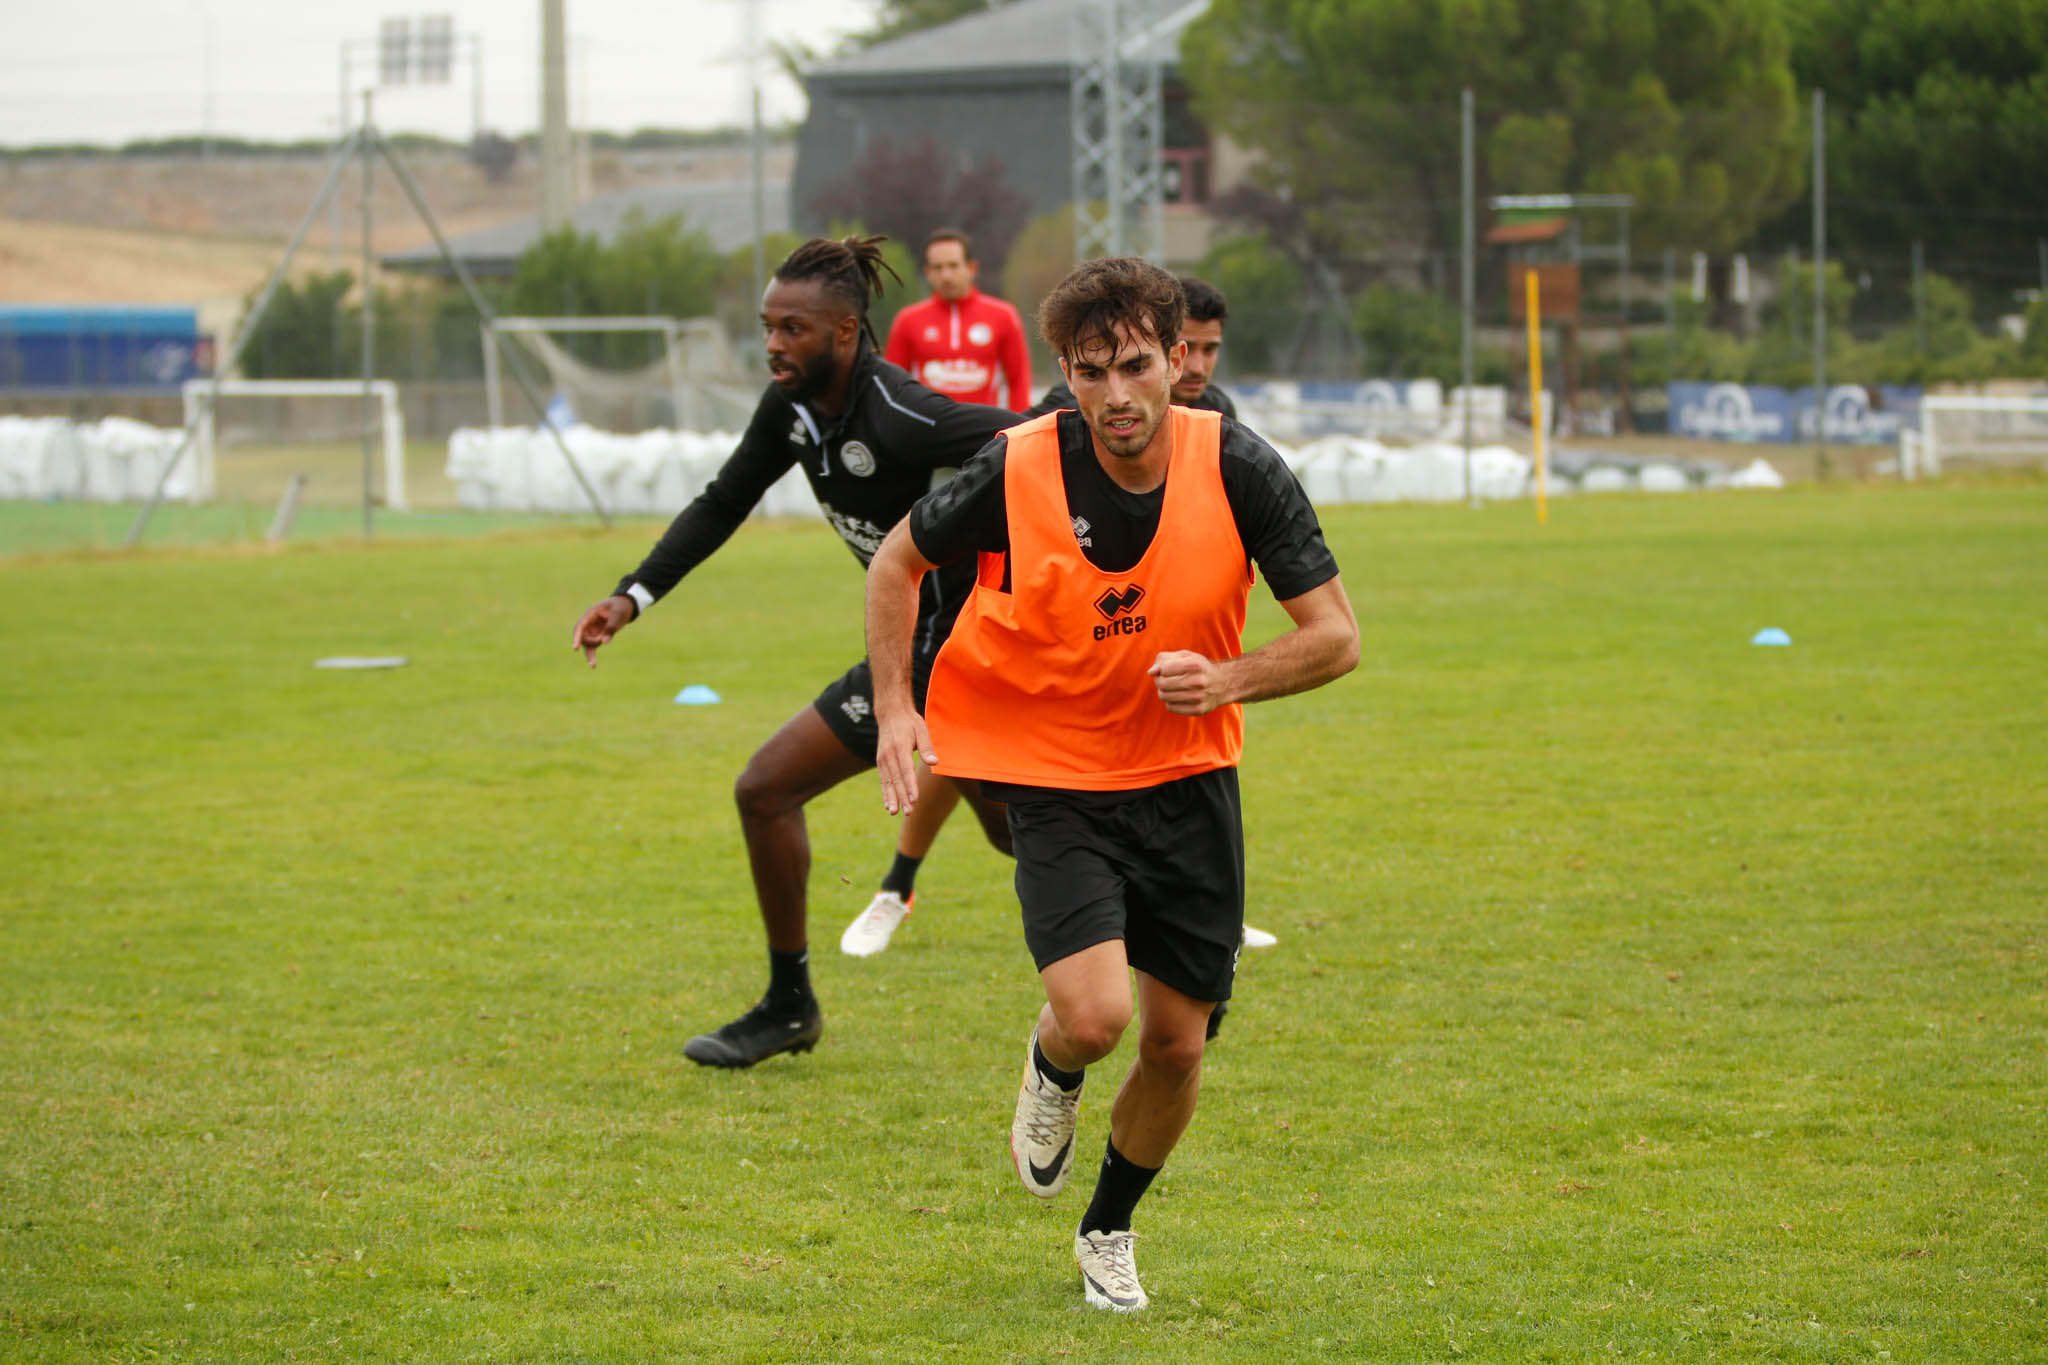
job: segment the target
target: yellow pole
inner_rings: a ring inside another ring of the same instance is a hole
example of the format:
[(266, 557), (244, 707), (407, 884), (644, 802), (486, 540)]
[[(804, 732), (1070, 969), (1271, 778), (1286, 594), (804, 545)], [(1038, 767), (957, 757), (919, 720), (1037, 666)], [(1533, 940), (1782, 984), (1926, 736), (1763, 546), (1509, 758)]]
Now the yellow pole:
[(1542, 347), (1539, 310), (1539, 285), (1537, 270), (1532, 266), (1525, 268), (1527, 305), (1529, 363), (1536, 477), (1536, 506), (1539, 523), (1547, 524), (1546, 443), (1545, 431), (1547, 407), (1544, 397), (1542, 371)]

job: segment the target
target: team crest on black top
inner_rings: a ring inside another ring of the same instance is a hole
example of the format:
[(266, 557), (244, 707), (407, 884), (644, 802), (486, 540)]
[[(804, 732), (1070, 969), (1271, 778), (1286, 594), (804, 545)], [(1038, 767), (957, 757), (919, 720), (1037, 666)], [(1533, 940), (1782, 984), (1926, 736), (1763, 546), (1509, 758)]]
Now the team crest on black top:
[(792, 444), (801, 446), (807, 443), (808, 436), (805, 424), (802, 418), (798, 417), (794, 421), (788, 438)]
[(858, 477), (869, 477), (875, 472), (876, 464), (873, 454), (865, 444), (857, 440), (848, 440), (840, 449), (840, 461), (849, 473)]

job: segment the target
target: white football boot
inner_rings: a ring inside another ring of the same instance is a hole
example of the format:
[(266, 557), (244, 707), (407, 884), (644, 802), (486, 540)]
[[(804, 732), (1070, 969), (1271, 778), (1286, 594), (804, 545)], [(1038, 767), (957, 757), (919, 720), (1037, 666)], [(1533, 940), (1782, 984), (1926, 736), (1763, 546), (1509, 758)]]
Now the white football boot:
[(892, 891), (883, 890), (877, 893), (864, 910), (843, 932), (839, 947), (844, 954), (861, 957), (877, 954), (886, 948), (895, 930), (912, 912), (916, 898), (914, 894), (907, 899)]

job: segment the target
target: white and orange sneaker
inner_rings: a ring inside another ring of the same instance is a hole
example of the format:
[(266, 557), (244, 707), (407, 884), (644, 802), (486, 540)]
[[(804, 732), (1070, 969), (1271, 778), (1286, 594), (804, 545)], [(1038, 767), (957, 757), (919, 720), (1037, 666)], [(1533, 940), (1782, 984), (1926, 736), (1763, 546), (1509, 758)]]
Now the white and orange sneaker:
[(841, 936), (840, 949), (844, 954), (862, 957), (878, 954), (887, 947), (895, 930), (912, 912), (916, 897), (905, 898), (892, 891), (883, 890), (877, 893), (860, 915), (846, 929)]

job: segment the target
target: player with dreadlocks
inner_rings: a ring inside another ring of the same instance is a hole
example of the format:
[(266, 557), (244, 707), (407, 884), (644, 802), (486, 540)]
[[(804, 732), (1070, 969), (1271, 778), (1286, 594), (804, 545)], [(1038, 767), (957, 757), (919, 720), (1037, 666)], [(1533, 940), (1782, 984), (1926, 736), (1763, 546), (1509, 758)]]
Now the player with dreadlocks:
[[(1006, 409), (960, 403), (931, 391), (880, 356), (866, 308), (883, 287), (880, 237), (809, 240), (780, 264), (764, 294), (761, 315), (771, 380), (738, 447), (704, 491), (681, 511), (640, 565), (578, 620), (571, 641), (595, 667), (596, 653), (726, 541), (768, 489), (795, 464), (801, 467), (828, 521), (865, 569), (888, 531), (931, 486), (933, 471), (962, 465), (1016, 416)], [(735, 1021), (687, 1041), (685, 1055), (704, 1066), (745, 1067), (782, 1051), (808, 1052), (822, 1034), (822, 1015), (808, 976), (806, 894), (811, 858), (803, 806), (814, 797), (873, 766), (878, 739), (869, 666), (863, 659), (787, 722), (752, 755), (736, 784), (735, 795), (769, 951), (771, 980), (762, 1000)], [(974, 582), (971, 558), (951, 574), (926, 577), (916, 625), (918, 693)], [(1002, 808), (971, 798), (991, 842), (1007, 853), (1010, 837)]]

